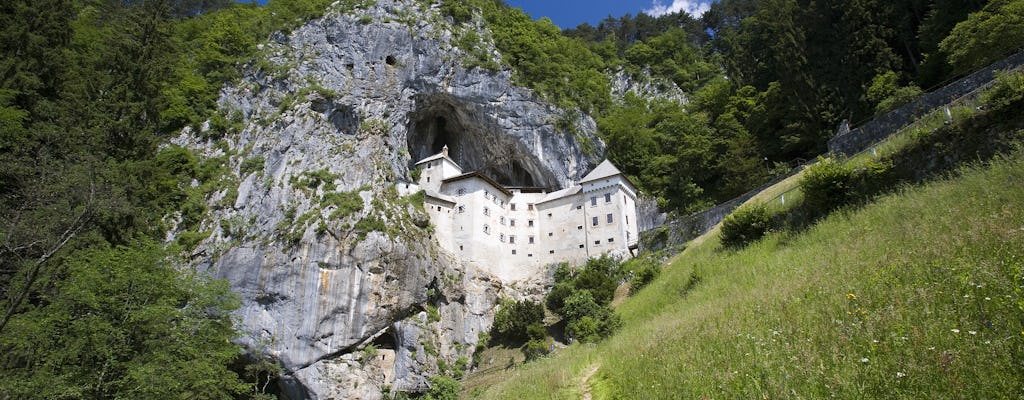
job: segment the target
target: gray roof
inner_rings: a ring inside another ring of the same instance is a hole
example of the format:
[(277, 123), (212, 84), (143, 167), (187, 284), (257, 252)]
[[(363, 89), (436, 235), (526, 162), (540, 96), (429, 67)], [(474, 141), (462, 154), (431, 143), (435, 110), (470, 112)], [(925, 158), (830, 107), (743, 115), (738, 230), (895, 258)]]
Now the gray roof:
[(566, 197), (577, 194), (581, 191), (582, 187), (578, 185), (574, 186), (549, 193), (542, 199), (537, 203), (543, 203)]
[(420, 164), (440, 159), (444, 159), (450, 162), (455, 165), (461, 170), (462, 168), (453, 160), (447, 156), (443, 153), (439, 153), (423, 159), (417, 162), (415, 165), (420, 165)]
[(424, 190), (424, 194), (428, 197), (434, 198), (439, 200), (453, 204), (457, 204), (454, 198), (437, 192), (432, 190)]
[(611, 177), (618, 175), (621, 175), (621, 171), (614, 166), (610, 161), (606, 159), (593, 170), (581, 179), (580, 183), (593, 181)]

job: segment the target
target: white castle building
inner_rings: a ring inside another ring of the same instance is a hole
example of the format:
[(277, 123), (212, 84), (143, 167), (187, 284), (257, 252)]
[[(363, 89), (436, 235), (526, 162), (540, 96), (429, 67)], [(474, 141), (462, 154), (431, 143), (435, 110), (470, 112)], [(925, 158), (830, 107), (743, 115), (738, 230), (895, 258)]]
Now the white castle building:
[(606, 254), (628, 258), (637, 245), (638, 231), (636, 214), (637, 192), (633, 184), (610, 162), (605, 160), (573, 186), (550, 193), (541, 188), (506, 187), (477, 172), (466, 172), (448, 156), (446, 145), (441, 153), (426, 158), (416, 163), (421, 172), (417, 185), (405, 184), (399, 191), (409, 194), (422, 189), (424, 193), (424, 204), (441, 247), (460, 259), (473, 263), (507, 281), (524, 280), (541, 271), (540, 267), (564, 261), (578, 266), (590, 258)]

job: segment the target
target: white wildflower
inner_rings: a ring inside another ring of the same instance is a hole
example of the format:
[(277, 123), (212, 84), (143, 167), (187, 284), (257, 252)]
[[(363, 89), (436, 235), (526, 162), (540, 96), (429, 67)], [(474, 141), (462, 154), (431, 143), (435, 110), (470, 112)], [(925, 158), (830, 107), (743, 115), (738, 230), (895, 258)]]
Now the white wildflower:
[(860, 361), (862, 363), (866, 363), (870, 360), (869, 359), (865, 357), (866, 358), (861, 358)]
[(957, 334), (960, 333), (960, 330), (958, 329), (951, 329), (951, 333), (952, 332)]
[(977, 333), (978, 332), (971, 330), (973, 331), (969, 331), (967, 332), (971, 335), (976, 335)]
[(905, 377), (907, 375), (904, 372), (900, 371), (899, 370), (896, 374), (896, 377), (899, 378)]

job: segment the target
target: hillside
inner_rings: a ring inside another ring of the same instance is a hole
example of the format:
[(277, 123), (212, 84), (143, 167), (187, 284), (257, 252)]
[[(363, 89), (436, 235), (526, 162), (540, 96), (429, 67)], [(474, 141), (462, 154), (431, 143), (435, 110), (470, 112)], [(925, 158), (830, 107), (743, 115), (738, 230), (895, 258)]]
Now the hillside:
[(494, 387), (467, 387), (470, 398), (578, 398), (583, 391), (596, 398), (716, 398), (720, 397), (849, 398), (1014, 398), (1024, 390), (1021, 276), (1024, 253), (1024, 156), (1019, 152), (959, 171), (958, 175), (919, 187), (908, 187), (866, 206), (839, 211), (805, 230), (776, 232), (741, 250), (722, 249), (717, 234), (696, 243), (668, 262), (662, 275), (615, 310), (624, 321), (622, 330), (596, 346), (573, 346), (552, 357), (505, 372)]
[[(799, 398), (1013, 398), (1022, 391), (1024, 323), (1020, 318), (1022, 299), (1024, 216), (1019, 212), (1024, 190), (1024, 121), (1016, 110), (1022, 103), (1024, 73), (1005, 74), (975, 102), (959, 111), (952, 124), (926, 116), (872, 151), (847, 159), (824, 158), (795, 177), (768, 188), (731, 215), (722, 226), (686, 244), (685, 250), (664, 262), (662, 274), (615, 307), (623, 328), (601, 343), (569, 346), (542, 360), (499, 371), (486, 370), (467, 379), (464, 395), (470, 398), (578, 398), (585, 393), (595, 399), (636, 398), (794, 397)], [(760, 208), (768, 213), (762, 220), (739, 216)], [(788, 202), (778, 202), (782, 189), (789, 193)]]
[[(512, 372), (521, 376), (491, 388), (469, 387), (469, 393), (490, 399), (512, 393), (643, 397), (698, 390), (702, 394), (798, 391), (813, 397), (855, 381), (879, 389), (882, 361), (898, 318), (906, 320), (897, 336), (932, 341), (939, 370), (951, 374), (956, 389), (988, 398), (968, 367), (986, 366), (1008, 386), (1019, 351), (1004, 296), (1020, 296), (995, 277), (1003, 256), (1013, 259), (1016, 240), (1017, 208), (992, 208), (996, 199), (1012, 205), (1016, 160), (928, 189), (915, 189), (816, 225), (798, 213), (772, 216), (787, 229), (746, 250), (718, 250), (714, 237), (693, 245), (659, 279), (626, 301), (618, 282), (649, 283), (659, 269), (650, 253), (627, 265), (604, 256), (577, 268), (555, 265), (512, 282), (440, 248), (421, 195), (398, 195), (418, 174), (415, 162), (449, 147), (456, 162), (509, 186), (549, 192), (572, 186), (603, 159), (612, 160), (644, 194), (640, 226), (730, 199), (818, 155), (843, 120), (861, 121), (899, 106), (929, 88), (973, 70), (1024, 46), (1024, 0), (852, 2), (718, 0), (700, 20), (685, 14), (624, 16), (563, 31), (499, 0), (270, 0), (265, 6), (224, 0), (10, 0), (0, 5), (0, 314), (0, 398), (112, 398), (311, 399), (450, 398), (488, 345), (524, 345), (497, 349), (533, 360), (573, 339), (587, 342)], [(956, 141), (915, 140), (918, 159), (945, 165), (960, 162), (976, 137), (964, 129)], [(899, 370), (919, 395), (939, 380), (926, 358), (900, 353), (910, 361)], [(972, 281), (984, 303), (932, 296), (916, 278), (925, 272), (957, 278), (935, 281), (946, 294)], [(1003, 363), (980, 347), (950, 347), (937, 333), (943, 323), (1009, 352)], [(1001, 91), (984, 100), (991, 109), (1020, 107), (1021, 76), (1006, 75)], [(958, 220), (897, 207), (932, 200), (970, 221), (962, 231), (944, 229)], [(868, 165), (868, 170), (911, 183), (916, 164)], [(837, 322), (873, 329), (870, 345), (847, 331), (813, 330)], [(915, 226), (884, 226), (870, 211), (887, 209)], [(876, 275), (915, 290), (910, 298), (876, 284)], [(921, 317), (921, 311), (956, 309), (959, 319)], [(838, 356), (848, 354), (868, 369), (863, 377)], [(979, 276), (959, 276), (968, 261), (983, 265)], [(882, 308), (884, 295), (912, 307)], [(902, 267), (888, 275), (877, 275), (878, 265)], [(838, 241), (828, 230), (861, 234)], [(756, 348), (782, 342), (759, 359)], [(985, 195), (963, 192), (987, 182)]]

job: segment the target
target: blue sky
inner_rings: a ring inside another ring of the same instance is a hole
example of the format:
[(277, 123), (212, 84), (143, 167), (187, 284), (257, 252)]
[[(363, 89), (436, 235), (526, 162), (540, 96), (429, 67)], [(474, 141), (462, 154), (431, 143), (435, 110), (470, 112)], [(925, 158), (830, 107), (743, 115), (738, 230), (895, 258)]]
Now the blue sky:
[[(685, 11), (698, 18), (713, 0), (505, 0), (505, 3), (522, 9), (536, 19), (546, 16), (563, 29), (573, 28), (585, 21), (596, 26), (601, 20), (610, 15), (616, 18), (626, 14), (636, 15), (641, 12), (654, 16), (670, 12)], [(259, 4), (266, 4), (267, 0), (258, 0)], [(252, 0), (235, 0), (243, 2), (249, 2)]]
[(506, 4), (523, 9), (535, 19), (548, 16), (555, 24), (564, 29), (573, 28), (586, 21), (594, 26), (607, 16), (619, 17), (628, 13), (635, 15), (642, 12), (652, 15), (658, 15), (669, 12), (686, 11), (697, 17), (707, 8), (710, 0), (663, 0), (659, 1), (651, 0), (505, 0)]

